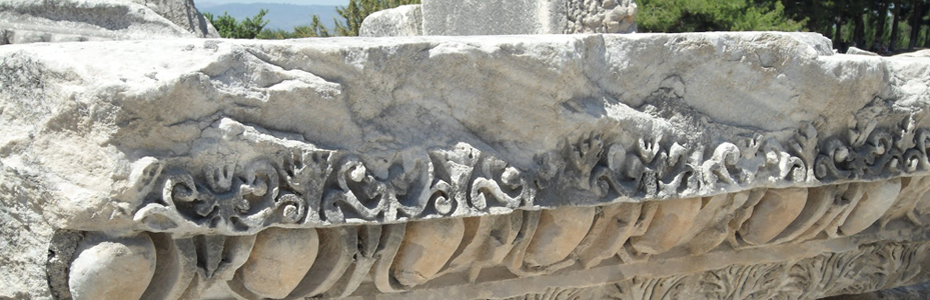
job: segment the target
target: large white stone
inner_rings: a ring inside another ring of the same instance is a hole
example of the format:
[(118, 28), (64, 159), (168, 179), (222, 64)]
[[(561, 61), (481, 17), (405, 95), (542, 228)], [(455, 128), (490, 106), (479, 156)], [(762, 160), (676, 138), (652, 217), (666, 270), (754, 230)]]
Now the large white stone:
[(361, 26), (359, 35), (365, 37), (400, 36), (414, 36), (423, 35), (421, 5), (404, 5), (394, 8), (380, 11), (373, 13), (365, 18)]

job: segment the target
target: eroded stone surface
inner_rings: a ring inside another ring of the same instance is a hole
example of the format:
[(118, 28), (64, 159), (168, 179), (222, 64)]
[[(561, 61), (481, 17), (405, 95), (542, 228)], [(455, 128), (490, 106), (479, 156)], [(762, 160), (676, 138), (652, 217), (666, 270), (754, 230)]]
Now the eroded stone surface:
[(773, 189), (766, 191), (764, 196), (760, 200), (753, 210), (753, 214), (743, 225), (739, 232), (743, 239), (752, 244), (763, 244), (769, 242), (791, 224), (798, 216), (804, 208), (808, 198), (808, 190), (803, 188), (794, 188), (792, 189)]
[(0, 4), (0, 45), (45, 42), (59, 42), (169, 38), (220, 37), (212, 25), (197, 11), (192, 0), (104, 0), (82, 1), (73, 0), (61, 1), (2, 0)]
[(407, 36), (414, 36), (423, 35), (421, 5), (404, 5), (394, 8), (380, 11), (373, 13), (365, 18), (360, 29), (359, 35), (365, 37)]
[(901, 183), (900, 178), (888, 181), (871, 183), (863, 187), (863, 194), (858, 204), (849, 214), (840, 229), (845, 234), (851, 235), (859, 232), (870, 226), (883, 215), (893, 205), (901, 190)]
[(300, 282), (316, 260), (319, 249), (319, 239), (316, 229), (290, 229), (270, 228), (263, 231), (257, 235), (249, 258), (239, 271), (239, 278), (246, 289), (258, 296), (278, 299), (287, 296)]
[(68, 282), (72, 299), (77, 300), (98, 300), (139, 299), (150, 283), (156, 267), (156, 253), (154, 244), (146, 233), (128, 237), (114, 237), (97, 233), (93, 233), (85, 236), (78, 247), (71, 265)]
[(591, 207), (572, 207), (563, 209), (543, 211), (539, 217), (539, 221), (532, 240), (528, 247), (524, 261), (530, 266), (549, 266), (560, 262), (567, 258), (588, 233), (594, 220), (595, 209)]
[(632, 247), (638, 251), (649, 254), (657, 254), (665, 252), (669, 250), (674, 246), (683, 241), (681, 240), (691, 228), (700, 211), (702, 203), (702, 198), (691, 198), (687, 199), (678, 199), (659, 203), (653, 219), (645, 233), (641, 236), (632, 238)]
[(464, 235), (465, 225), (462, 219), (446, 219), (430, 222), (412, 222), (407, 224), (403, 245), (399, 249), (392, 266), (394, 278), (402, 285), (412, 287), (426, 282), (431, 279), (444, 267), (460, 244)]
[(422, 5), (423, 21), (423, 32), (427, 35), (484, 35), (531, 34), (596, 33), (628, 33), (636, 31), (635, 19), (636, 5), (632, 0), (530, 0), (508, 1), (503, 0), (475, 1), (424, 0)]

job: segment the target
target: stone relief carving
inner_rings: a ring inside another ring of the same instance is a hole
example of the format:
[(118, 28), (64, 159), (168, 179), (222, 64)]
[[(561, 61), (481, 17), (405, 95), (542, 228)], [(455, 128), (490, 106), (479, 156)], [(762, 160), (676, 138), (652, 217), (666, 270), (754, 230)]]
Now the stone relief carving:
[[(210, 286), (223, 286), (243, 299), (312, 297), (345, 298), (365, 287), (387, 293), (415, 290), (443, 276), (462, 276), (464, 284), (477, 282), (483, 270), (500, 267), (517, 278), (550, 275), (565, 270), (588, 270), (599, 266), (645, 262), (656, 255), (702, 255), (716, 250), (729, 251), (844, 237), (881, 230), (890, 224), (925, 224), (928, 211), (927, 134), (908, 117), (895, 128), (885, 130), (870, 122), (857, 122), (846, 140), (836, 137), (819, 138), (813, 124), (805, 124), (786, 140), (760, 134), (710, 146), (675, 142), (660, 136), (627, 144), (605, 133), (586, 133), (557, 151), (537, 155), (535, 168), (518, 167), (486, 151), (461, 143), (450, 149), (429, 149), (425, 154), (402, 153), (382, 162), (343, 150), (328, 150), (294, 141), (262, 144), (252, 155), (216, 158), (224, 151), (204, 152), (201, 160), (143, 158), (134, 164), (135, 192), (145, 197), (134, 216), (144, 234), (111, 237), (117, 241), (149, 240), (153, 247), (125, 246), (143, 256), (139, 265), (157, 256), (157, 266), (144, 276), (164, 286), (130, 287), (132, 298), (149, 299), (198, 299)], [(616, 285), (617, 292), (639, 299), (661, 299), (689, 293), (724, 299), (802, 299), (891, 287), (924, 275), (919, 270), (906, 276), (894, 271), (923, 258), (906, 247), (885, 246), (822, 256), (807, 263), (740, 265), (696, 275), (662, 278), (636, 278)], [(96, 295), (83, 290), (80, 269), (90, 263), (65, 267), (49, 262), (69, 274), (69, 285), (50, 279), (57, 292), (68, 285), (73, 294)], [(530, 295), (526, 298), (558, 299), (592, 291), (565, 289)], [(225, 118), (209, 130), (223, 130), (265, 132)], [(209, 140), (210, 149), (257, 144), (246, 135), (245, 141)], [(875, 251), (874, 270), (862, 271), (856, 253)], [(868, 285), (847, 279), (869, 273)], [(83, 261), (78, 252), (74, 261)]]
[(637, 5), (631, 0), (589, 0), (585, 1), (565, 1), (565, 5), (566, 17), (569, 23), (563, 31), (563, 33), (628, 33), (636, 31), (635, 17)]
[(864, 245), (851, 251), (823, 254), (792, 262), (749, 265), (735, 265), (710, 271), (665, 277), (649, 278), (636, 276), (616, 283), (601, 286), (576, 288), (564, 287), (547, 288), (544, 292), (509, 298), (514, 300), (535, 299), (555, 300), (566, 299), (616, 299), (655, 300), (700, 298), (705, 299), (780, 299), (784, 300), (805, 299), (816, 299), (833, 295), (853, 294), (879, 289), (891, 282), (902, 284), (920, 282), (929, 278), (924, 266), (928, 258), (924, 252), (930, 244), (926, 242), (904, 243), (891, 242)]
[[(758, 189), (704, 197), (614, 204), (596, 207), (566, 207), (550, 210), (514, 210), (508, 214), (425, 220), (383, 225), (354, 225), (325, 228), (267, 228), (254, 235), (176, 235), (152, 232), (108, 238), (117, 244), (125, 243), (143, 262), (158, 261), (143, 272), (160, 286), (136, 287), (132, 295), (140, 294), (142, 299), (195, 299), (209, 287), (221, 284), (243, 299), (297, 299), (314, 296), (333, 298), (350, 296), (368, 282), (381, 293), (393, 293), (415, 289), (445, 275), (462, 276), (462, 284), (475, 283), (483, 270), (501, 266), (516, 277), (544, 276), (568, 269), (577, 271), (603, 266), (644, 262), (657, 255), (702, 255), (713, 250), (730, 251), (849, 236), (865, 232), (874, 233), (891, 224), (910, 226), (915, 223), (901, 207), (920, 207), (928, 198), (925, 187), (902, 186), (902, 182), (922, 182), (928, 177), (910, 177), (871, 182), (844, 183), (810, 188)], [(859, 252), (843, 252), (792, 265), (781, 263), (738, 265), (700, 275), (701, 294), (714, 299), (811, 299), (816, 296), (861, 292), (893, 286), (927, 275), (918, 268), (911, 273), (894, 273), (924, 259), (922, 251), (891, 243), (898, 246), (862, 246)], [(638, 299), (653, 299), (659, 295), (695, 294), (695, 283), (676, 277), (660, 279), (638, 279), (618, 285), (619, 291)], [(84, 253), (81, 249), (95, 249), (107, 235), (88, 233), (90, 237), (79, 243), (74, 261), (83, 263), (70, 266), (69, 284), (72, 294), (94, 278), (83, 280), (81, 269), (93, 265), (119, 262)], [(277, 195), (227, 191), (228, 199), (242, 199), (244, 209), (231, 211), (277, 213), (286, 217)], [(239, 180), (215, 171), (216, 187), (199, 187), (213, 193), (230, 183), (247, 192), (262, 191), (264, 182), (275, 182), (264, 167), (248, 167), (259, 175)], [(873, 270), (862, 271), (863, 252), (878, 255), (868, 261)], [(574, 292), (554, 291), (534, 296), (546, 299)], [(865, 286), (849, 276), (871, 276)], [(911, 213), (920, 223), (927, 211), (917, 210)], [(216, 205), (201, 217), (223, 212)], [(232, 216), (212, 222), (231, 220), (250, 226)], [(924, 191), (919, 200), (911, 199), (918, 191)], [(140, 248), (137, 241), (145, 241), (147, 246)], [(803, 284), (819, 284), (812, 286), (788, 287)], [(62, 286), (50, 278), (50, 285)], [(194, 194), (189, 188), (184, 195)]]
[[(654, 258), (677, 257), (843, 238), (878, 231), (891, 224), (923, 225), (930, 207), (928, 194), (927, 129), (917, 127), (914, 115), (884, 127), (866, 118), (851, 125), (847, 135), (820, 137), (814, 124), (804, 124), (790, 135), (754, 133), (705, 144), (670, 136), (630, 137), (610, 130), (587, 132), (561, 144), (559, 150), (537, 154), (531, 166), (513, 164), (493, 151), (462, 143), (446, 148), (400, 152), (386, 159), (347, 150), (325, 149), (225, 117), (206, 130), (189, 157), (143, 157), (132, 164), (133, 189), (124, 194), (141, 198), (133, 212), (136, 233), (87, 232), (74, 249), (55, 250), (75, 259), (65, 267), (60, 258), (49, 263), (49, 283), (56, 294), (81, 299), (104, 299), (108, 293), (131, 299), (199, 299), (213, 287), (245, 299), (348, 298), (361, 291), (391, 294), (447, 284), (477, 284), (486, 269), (518, 279), (646, 262)], [(527, 296), (523, 299), (562, 299), (602, 293), (624, 299), (671, 299), (693, 295), (717, 299), (804, 299), (890, 287), (926, 277), (921, 251), (891, 244), (825, 255), (792, 263), (737, 264), (704, 273), (666, 277), (635, 277), (600, 290), (560, 287)], [(101, 279), (116, 276), (132, 281), (114, 292), (104, 289)], [(109, 273), (93, 278), (84, 269), (114, 265)], [(109, 259), (121, 250), (132, 256)], [(918, 264), (912, 273), (895, 273)]]
[[(860, 293), (880, 289), (893, 280), (898, 284), (917, 283), (929, 278), (924, 266), (928, 258), (924, 252), (930, 244), (925, 242), (911, 243), (896, 243), (895, 242), (864, 245), (852, 251), (824, 254), (794, 262), (750, 265), (734, 265), (721, 269), (701, 273), (657, 278), (647, 278), (635, 277), (609, 286), (592, 288), (588, 293), (602, 293), (611, 299), (626, 299), (649, 300), (698, 298), (715, 299), (817, 299), (827, 296)], [(573, 299), (568, 297), (559, 299)]]
[[(583, 134), (577, 141), (564, 143), (561, 151), (538, 154), (535, 167), (520, 167), (466, 144), (460, 144), (450, 149), (433, 149), (423, 153), (402, 153), (386, 162), (377, 162), (349, 151), (284, 147), (274, 152), (239, 158), (197, 164), (175, 162), (173, 158), (151, 159), (149, 170), (139, 186), (151, 186), (151, 192), (134, 216), (144, 230), (234, 234), (253, 234), (269, 226), (302, 227), (328, 226), (361, 222), (391, 223), (409, 220), (511, 213), (515, 209), (550, 208), (565, 205), (596, 205), (620, 202), (703, 197), (748, 190), (757, 187), (810, 186), (857, 181), (883, 180), (897, 176), (922, 174), (930, 169), (927, 159), (928, 134), (926, 129), (914, 128), (912, 118), (906, 118), (900, 128), (882, 129), (872, 125), (851, 129), (847, 140), (829, 136), (821, 142), (813, 125), (805, 124), (790, 138), (784, 141), (758, 134), (713, 146), (682, 144), (659, 137), (655, 139), (641, 138), (634, 145), (625, 145), (615, 138), (598, 133)], [(853, 213), (828, 204), (831, 195), (824, 195), (814, 203), (821, 209), (842, 219)], [(843, 193), (855, 207), (858, 197), (854, 189)], [(906, 214), (915, 203), (901, 203), (900, 213)], [(217, 122), (239, 123), (226, 119)], [(830, 227), (830, 221), (819, 225)]]

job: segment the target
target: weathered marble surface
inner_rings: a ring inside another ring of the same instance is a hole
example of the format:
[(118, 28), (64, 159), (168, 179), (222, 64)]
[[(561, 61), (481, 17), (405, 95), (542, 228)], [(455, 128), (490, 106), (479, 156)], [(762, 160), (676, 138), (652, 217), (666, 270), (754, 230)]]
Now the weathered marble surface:
[(368, 37), (391, 36), (439, 35), (448, 36), (475, 35), (543, 34), (606, 33), (631, 33), (636, 32), (635, 16), (637, 7), (633, 0), (457, 0), (423, 0), (421, 5), (410, 5), (381, 11), (368, 16), (363, 22), (359, 35)]
[[(303, 39), (294, 41), (177, 40), (15, 45), (0, 46), (0, 226), (0, 254), (0, 276), (0, 297), (42, 298), (95, 287), (78, 285), (98, 278), (62, 278), (77, 271), (61, 260), (81, 261), (94, 243), (70, 235), (152, 240), (132, 262), (143, 266), (153, 254), (157, 262), (142, 299), (184, 299), (273, 296), (422, 297), (439, 292), (470, 298), (503, 298), (543, 292), (548, 287), (589, 288), (601, 283), (642, 285), (633, 276), (658, 280), (677, 273), (704, 274), (768, 267), (795, 270), (788, 262), (883, 250), (923, 253), (927, 239), (930, 124), (930, 62), (925, 58), (834, 55), (822, 35), (792, 33), (671, 34)], [(777, 288), (801, 299), (908, 284), (926, 274), (923, 255), (899, 264), (910, 267), (913, 278), (882, 274), (881, 286), (831, 281), (832, 267), (820, 273), (835, 289), (782, 288), (794, 282), (779, 276)], [(307, 274), (304, 278), (286, 277), (288, 293), (267, 288), (265, 274)], [(276, 245), (299, 245), (308, 252), (279, 251)], [(751, 298), (736, 288), (733, 299)], [(273, 262), (288, 260), (303, 262), (285, 266)], [(424, 245), (449, 247), (425, 252)]]
[(423, 35), (422, 21), (423, 19), (422, 14), (421, 5), (405, 5), (394, 8), (384, 10), (373, 13), (365, 18), (361, 26), (359, 35), (363, 37), (413, 36), (418, 36)]
[(635, 19), (636, 5), (633, 0), (463, 0), (423, 0), (422, 4), (423, 18), (423, 30), (425, 35), (485, 35), (530, 34), (595, 33), (628, 33), (636, 31)]
[(42, 42), (54, 42), (183, 38), (207, 37), (218, 38), (219, 36), (213, 27), (197, 10), (192, 0), (71, 0), (57, 1), (15, 0), (0, 0), (0, 45)]

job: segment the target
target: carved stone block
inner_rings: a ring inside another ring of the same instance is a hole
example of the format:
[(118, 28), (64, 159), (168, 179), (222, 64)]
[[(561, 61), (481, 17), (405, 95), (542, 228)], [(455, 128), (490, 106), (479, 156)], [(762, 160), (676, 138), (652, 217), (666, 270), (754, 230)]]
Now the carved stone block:
[(636, 32), (635, 16), (637, 7), (633, 0), (469, 0), (461, 1), (439, 0), (423, 0), (421, 5), (408, 5), (377, 12), (366, 17), (361, 26), (360, 35), (370, 37), (387, 36), (440, 35), (446, 36), (477, 35), (550, 34), (601, 33), (631, 33)]
[(681, 34), (419, 37), (399, 39), (325, 39), (278, 42), (250, 40), (177, 40), (0, 46), (0, 283), (0, 298), (29, 299), (564, 299), (587, 298), (650, 299), (809, 299), (885, 289), (929, 280), (930, 210), (930, 99), (926, 95), (928, 60), (918, 57), (855, 57), (833, 54), (823, 36), (803, 33), (705, 33)]

